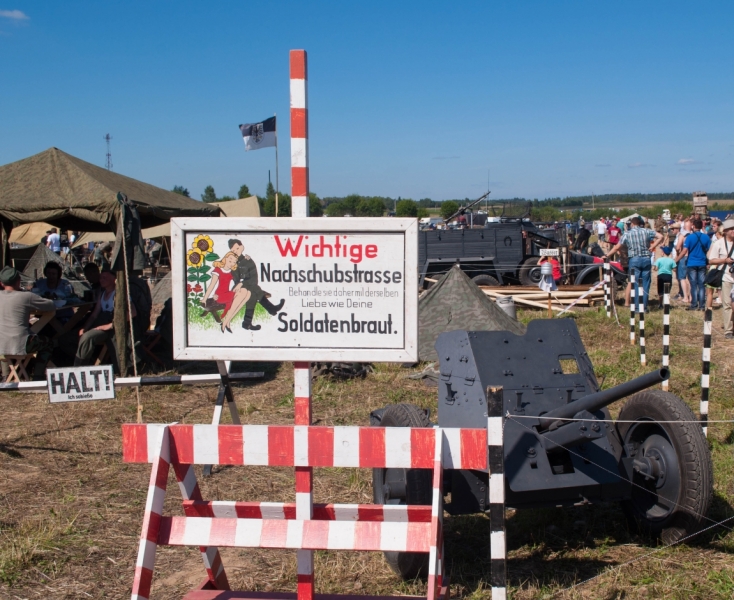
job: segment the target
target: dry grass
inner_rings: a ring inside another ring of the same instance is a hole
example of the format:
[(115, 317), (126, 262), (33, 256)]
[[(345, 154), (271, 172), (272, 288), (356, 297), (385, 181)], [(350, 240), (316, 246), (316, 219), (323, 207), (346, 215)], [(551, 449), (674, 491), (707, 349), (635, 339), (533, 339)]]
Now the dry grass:
[[(149, 474), (148, 465), (128, 465), (121, 462), (120, 423), (135, 421), (134, 391), (123, 390), (116, 401), (51, 406), (44, 395), (2, 393), (0, 401), (3, 419), (0, 425), (0, 598), (122, 598), (129, 594)], [(732, 598), (734, 594), (734, 535), (721, 528), (698, 536), (688, 544), (665, 549), (624, 567), (612, 568), (651, 552), (654, 548), (630, 532), (617, 505), (509, 512), (507, 525), (510, 548), (508, 569), (513, 598)], [(322, 379), (314, 384), (314, 420), (320, 424), (368, 424), (369, 412), (388, 403), (409, 402), (435, 410), (435, 391), (405, 377), (408, 371), (392, 365), (379, 365), (366, 380), (340, 382)], [(592, 310), (575, 316), (600, 379), (607, 388), (655, 367), (661, 358), (661, 313), (648, 316), (648, 368), (641, 368), (636, 350), (629, 346), (625, 310), (620, 308), (621, 327)], [(425, 594), (425, 582), (402, 582), (390, 571), (379, 553), (316, 553), (317, 589), (322, 592)], [(482, 516), (447, 519), (446, 545), (455, 596), (488, 599), (488, 521)], [(294, 501), (292, 468), (218, 468), (212, 477), (199, 479), (204, 496), (209, 499)], [(222, 553), (230, 581), (236, 589), (295, 590), (294, 552), (224, 549)], [(293, 417), (292, 369), (286, 364), (270, 368), (267, 380), (236, 387), (236, 396), (243, 423), (290, 423)], [(672, 321), (672, 389), (697, 412), (699, 391), (702, 314), (674, 310)], [(143, 388), (146, 422), (209, 423), (216, 391), (214, 387)], [(153, 598), (179, 598), (205, 576), (197, 549), (161, 548), (157, 554)], [(709, 437), (715, 461), (716, 500), (710, 517), (717, 520), (733, 515), (734, 435), (730, 424), (710, 426)], [(724, 340), (718, 314), (715, 321), (710, 419), (734, 419), (732, 342)], [(321, 502), (371, 502), (371, 472), (346, 469), (318, 469), (315, 476), (315, 500)], [(166, 513), (182, 515), (177, 486), (171, 475)], [(592, 577), (597, 578), (568, 591), (564, 588)], [(538, 313), (522, 313), (524, 319), (534, 318)]]

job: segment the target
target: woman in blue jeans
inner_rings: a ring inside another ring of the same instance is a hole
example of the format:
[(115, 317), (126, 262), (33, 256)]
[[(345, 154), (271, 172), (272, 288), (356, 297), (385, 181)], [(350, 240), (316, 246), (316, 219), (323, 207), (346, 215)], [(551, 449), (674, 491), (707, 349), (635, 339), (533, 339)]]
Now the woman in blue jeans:
[(711, 240), (706, 234), (701, 231), (703, 225), (701, 219), (694, 219), (692, 223), (694, 231), (686, 237), (679, 260), (687, 256), (687, 276), (691, 286), (691, 305), (686, 310), (705, 310), (705, 299), (706, 295), (704, 285), (707, 262), (707, 253), (711, 244)]

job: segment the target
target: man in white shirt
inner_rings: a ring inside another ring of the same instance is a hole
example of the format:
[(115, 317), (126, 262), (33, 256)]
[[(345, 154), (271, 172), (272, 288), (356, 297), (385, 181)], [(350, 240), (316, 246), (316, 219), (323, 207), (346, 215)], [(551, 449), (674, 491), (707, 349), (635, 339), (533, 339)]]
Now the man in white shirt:
[(597, 236), (599, 242), (605, 242), (605, 237), (607, 229), (607, 226), (604, 218), (601, 218), (597, 224)]
[(46, 245), (50, 250), (58, 255), (61, 253), (61, 248), (60, 237), (56, 228), (52, 228), (50, 233), (47, 238)]
[(721, 298), (723, 306), (722, 315), (726, 338), (730, 339), (734, 338), (734, 321), (732, 321), (732, 312), (731, 293), (734, 286), (734, 277), (731, 272), (731, 269), (734, 264), (734, 219), (727, 219), (721, 227), (724, 233), (723, 237), (716, 240), (711, 246), (708, 253), (709, 264), (717, 268), (724, 270), (722, 281), (722, 287)]

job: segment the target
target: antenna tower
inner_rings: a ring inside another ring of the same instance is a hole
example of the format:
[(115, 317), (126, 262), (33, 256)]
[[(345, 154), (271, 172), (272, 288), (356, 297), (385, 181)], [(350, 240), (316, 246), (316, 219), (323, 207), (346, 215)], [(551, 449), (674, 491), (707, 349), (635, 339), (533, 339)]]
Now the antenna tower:
[(107, 147), (106, 158), (106, 168), (111, 171), (113, 166), (112, 164), (111, 157), (110, 142), (112, 138), (108, 132), (103, 138), (106, 142)]

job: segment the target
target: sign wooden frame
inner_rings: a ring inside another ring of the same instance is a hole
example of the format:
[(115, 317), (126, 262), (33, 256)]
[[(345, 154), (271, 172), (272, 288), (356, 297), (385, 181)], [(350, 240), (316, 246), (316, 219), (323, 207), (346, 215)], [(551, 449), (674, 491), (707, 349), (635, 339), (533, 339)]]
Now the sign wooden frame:
[[(417, 247), (418, 219), (397, 218), (176, 218), (171, 220), (172, 254), (173, 354), (177, 360), (210, 360), (362, 362), (418, 362), (418, 267)], [(232, 341), (241, 337), (240, 324), (232, 322), (233, 328), (238, 334), (225, 333), (222, 339), (229, 345), (194, 345), (190, 339), (187, 286), (187, 254), (190, 250), (187, 240), (193, 235), (214, 237), (221, 240), (223, 236), (246, 239), (246, 236), (265, 236), (286, 235), (333, 236), (337, 235), (378, 237), (389, 236), (393, 245), (400, 243), (395, 238), (396, 234), (402, 237), (403, 262), (393, 261), (386, 256), (381, 258), (381, 264), (402, 272), (402, 344), (398, 347), (339, 347), (327, 346), (335, 334), (320, 333), (320, 345), (282, 346), (232, 345)]]

